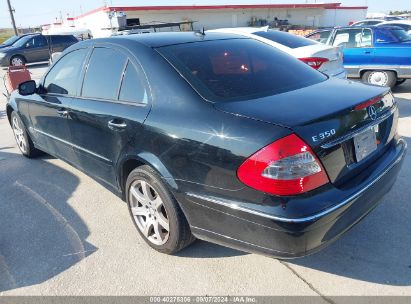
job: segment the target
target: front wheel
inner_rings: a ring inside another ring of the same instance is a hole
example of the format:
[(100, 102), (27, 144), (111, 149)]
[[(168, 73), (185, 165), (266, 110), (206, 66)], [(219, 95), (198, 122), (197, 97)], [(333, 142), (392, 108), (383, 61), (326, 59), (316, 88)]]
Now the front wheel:
[(375, 85), (381, 86), (385, 86), (393, 88), (396, 84), (397, 80), (397, 77), (395, 73), (391, 71), (368, 71), (363, 74), (362, 78), (363, 82), (364, 82)]
[(195, 239), (192, 235), (187, 221), (181, 209), (176, 201), (161, 180), (161, 177), (150, 167), (145, 165), (134, 169), (129, 175), (126, 184), (126, 199), (132, 219), (139, 233), (146, 243), (156, 250), (163, 253), (172, 254), (182, 249), (190, 244)]
[(19, 55), (15, 55), (17, 56), (13, 56), (10, 60), (10, 65), (13, 66), (23, 66), (26, 62), (25, 58)]
[(22, 121), (16, 112), (13, 111), (11, 114), (11, 124), (14, 135), (17, 145), (19, 149), (23, 155), (30, 158), (38, 155), (40, 151), (35, 148), (32, 141), (29, 136), (24, 126)]

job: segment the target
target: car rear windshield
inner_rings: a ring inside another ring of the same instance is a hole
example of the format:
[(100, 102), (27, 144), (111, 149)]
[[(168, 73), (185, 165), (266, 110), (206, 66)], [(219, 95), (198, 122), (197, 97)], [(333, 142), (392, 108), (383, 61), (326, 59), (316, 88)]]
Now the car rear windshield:
[(163, 47), (157, 49), (191, 85), (202, 97), (210, 101), (217, 102), (252, 99), (269, 96), (306, 87), (327, 80), (326, 76), (296, 59), (261, 42), (251, 39), (228, 39), (224, 40), (205, 41), (174, 45)]
[(271, 30), (267, 30), (269, 31), (261, 31), (253, 33), (255, 35), (265, 38), (283, 45), (293, 49), (307, 46), (313, 45), (317, 44), (313, 41), (306, 38), (291, 34), (279, 31)]

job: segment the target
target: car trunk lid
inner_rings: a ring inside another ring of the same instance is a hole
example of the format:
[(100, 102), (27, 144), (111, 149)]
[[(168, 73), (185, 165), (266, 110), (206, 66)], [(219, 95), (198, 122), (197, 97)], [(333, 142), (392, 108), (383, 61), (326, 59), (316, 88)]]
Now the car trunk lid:
[(325, 58), (329, 61), (323, 63), (318, 70), (328, 75), (333, 76), (340, 74), (344, 72), (343, 59), (343, 50), (339, 47), (328, 46), (321, 44), (316, 45), (312, 45), (298, 48), (293, 50), (294, 54), (297, 58), (306, 58), (307, 56), (313, 58)]
[[(255, 100), (219, 103), (214, 104), (216, 108), (223, 111), (283, 126), (291, 129), (309, 145), (321, 160), (331, 181), (338, 186), (360, 171), (378, 157), (394, 136), (396, 125), (395, 105), (392, 98), (382, 98), (389, 92), (388, 88), (366, 85), (350, 81), (335, 79), (330, 80), (301, 89)], [(354, 148), (358, 141), (365, 140), (361, 137), (365, 134), (371, 135), (370, 130), (375, 130), (376, 150), (366, 152), (361, 159), (360, 148)], [(369, 108), (373, 107), (371, 115)]]

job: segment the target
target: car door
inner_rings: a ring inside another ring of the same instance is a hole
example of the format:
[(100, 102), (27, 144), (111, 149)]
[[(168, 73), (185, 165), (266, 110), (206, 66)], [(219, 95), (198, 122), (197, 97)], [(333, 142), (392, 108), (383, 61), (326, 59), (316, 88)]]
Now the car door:
[(76, 164), (86, 172), (106, 184), (116, 187), (117, 183), (115, 167), (121, 155), (126, 153), (127, 147), (132, 147), (143, 131), (142, 125), (150, 110), (149, 90), (148, 83), (140, 66), (130, 54), (114, 47), (99, 45), (93, 49), (85, 72), (81, 96), (74, 99), (71, 104), (71, 119), (69, 123), (72, 136), (72, 141), (76, 157)]
[(40, 93), (32, 99), (29, 105), (29, 110), (31, 122), (36, 143), (47, 152), (58, 157), (70, 162), (74, 161), (71, 145), (71, 136), (68, 122), (70, 119), (69, 111), (72, 98), (77, 95), (81, 84), (80, 77), (84, 62), (89, 49), (83, 48), (68, 53), (58, 60), (47, 73), (42, 81), (39, 89)]
[(352, 28), (348, 29), (337, 29), (335, 35), (333, 36), (332, 43), (333, 46), (338, 46), (343, 47), (344, 55), (344, 65), (349, 75), (354, 77), (359, 76), (359, 72), (361, 67), (368, 66), (372, 63), (373, 54), (374, 50), (372, 46), (372, 30), (365, 28)]
[(25, 44), (24, 55), (27, 61), (27, 62), (31, 63), (36, 62), (47, 61), (49, 58), (49, 44), (46, 38), (42, 35), (37, 35), (35, 36), (34, 36)]

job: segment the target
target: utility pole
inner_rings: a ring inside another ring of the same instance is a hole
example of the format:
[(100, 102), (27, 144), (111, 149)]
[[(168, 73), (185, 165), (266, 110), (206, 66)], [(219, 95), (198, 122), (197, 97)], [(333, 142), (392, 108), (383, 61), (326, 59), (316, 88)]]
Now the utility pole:
[(10, 1), (11, 0), (7, 0), (9, 10), (12, 23), (14, 31), (16, 36), (18, 35), (18, 33), (15, 22), (14, 15), (14, 9), (12, 9)]

